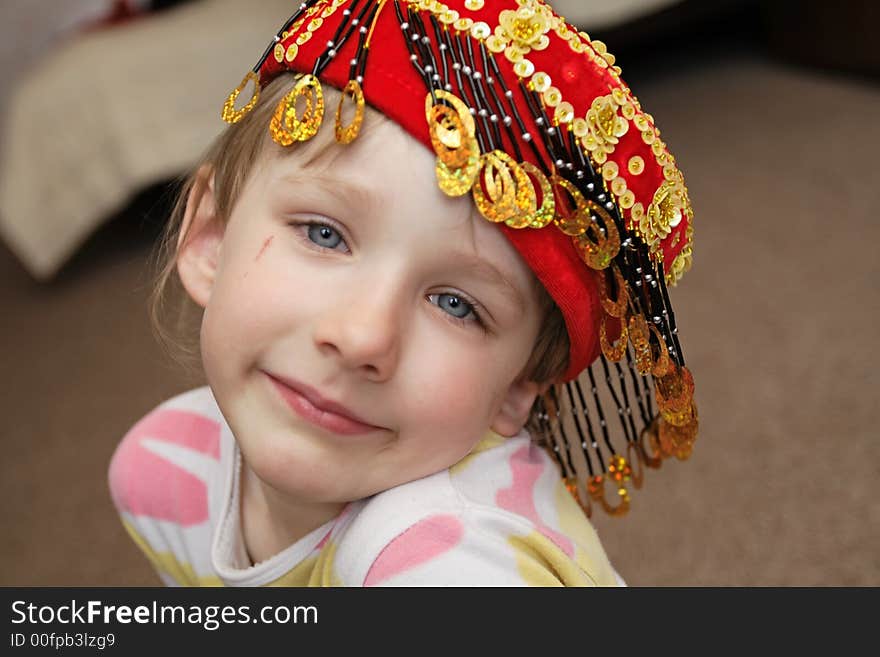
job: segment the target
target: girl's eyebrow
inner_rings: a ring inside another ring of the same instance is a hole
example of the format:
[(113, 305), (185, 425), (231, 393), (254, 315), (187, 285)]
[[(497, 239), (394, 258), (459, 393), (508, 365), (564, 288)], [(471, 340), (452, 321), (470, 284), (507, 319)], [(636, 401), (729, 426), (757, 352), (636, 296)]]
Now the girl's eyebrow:
[(452, 252), (445, 257), (449, 265), (457, 270), (464, 270), (485, 280), (499, 289), (514, 305), (519, 312), (524, 312), (527, 307), (522, 293), (502, 272), (486, 259), (464, 252)]
[(374, 191), (367, 187), (353, 184), (347, 180), (304, 172), (297, 172), (281, 176), (282, 181), (301, 190), (306, 189), (317, 188), (332, 198), (338, 198), (355, 207), (370, 209), (377, 207), (379, 199)]

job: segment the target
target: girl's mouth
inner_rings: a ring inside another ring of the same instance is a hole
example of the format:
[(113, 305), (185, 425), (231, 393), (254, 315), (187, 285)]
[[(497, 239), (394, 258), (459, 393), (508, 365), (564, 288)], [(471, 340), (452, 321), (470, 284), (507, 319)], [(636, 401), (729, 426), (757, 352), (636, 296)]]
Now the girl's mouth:
[(339, 403), (324, 398), (319, 392), (300, 382), (284, 377), (279, 377), (269, 373), (265, 374), (286, 403), (293, 410), (303, 419), (321, 428), (336, 434), (347, 435), (358, 435), (383, 430), (383, 428), (370, 424)]

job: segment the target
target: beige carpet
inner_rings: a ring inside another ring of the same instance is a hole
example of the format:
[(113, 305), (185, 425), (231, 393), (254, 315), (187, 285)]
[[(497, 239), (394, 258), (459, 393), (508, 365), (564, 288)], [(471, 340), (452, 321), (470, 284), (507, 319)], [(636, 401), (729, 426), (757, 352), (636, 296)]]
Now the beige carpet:
[[(625, 519), (598, 518), (596, 522), (613, 562), (631, 585), (880, 585), (880, 433), (875, 416), (880, 378), (877, 244), (880, 239), (878, 153), (880, 149), (880, 89), (861, 81), (783, 68), (754, 56), (732, 54), (685, 66), (670, 61), (631, 81), (645, 107), (655, 115), (687, 179), (697, 215), (695, 267), (672, 293), (686, 357), (696, 379), (702, 431), (692, 460), (651, 471)], [(107, 463), (118, 439), (145, 410), (188, 385), (166, 360), (151, 337), (145, 307), (150, 230), (140, 231), (134, 211), (99, 234), (51, 286), (34, 284), (6, 251), (0, 252), (1, 370), (4, 375), (0, 437), (5, 456), (0, 465), (0, 585), (150, 585), (158, 582), (117, 521), (105, 484)]]

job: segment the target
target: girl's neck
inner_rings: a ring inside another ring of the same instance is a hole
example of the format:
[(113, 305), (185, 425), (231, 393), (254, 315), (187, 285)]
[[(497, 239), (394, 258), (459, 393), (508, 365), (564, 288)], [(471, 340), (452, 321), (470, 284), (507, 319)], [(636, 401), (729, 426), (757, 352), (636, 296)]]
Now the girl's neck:
[(245, 548), (250, 559), (255, 564), (270, 558), (338, 515), (344, 507), (344, 503), (321, 503), (303, 504), (292, 501), (258, 478), (243, 459), (242, 461), (240, 492), (240, 507), (241, 527)]

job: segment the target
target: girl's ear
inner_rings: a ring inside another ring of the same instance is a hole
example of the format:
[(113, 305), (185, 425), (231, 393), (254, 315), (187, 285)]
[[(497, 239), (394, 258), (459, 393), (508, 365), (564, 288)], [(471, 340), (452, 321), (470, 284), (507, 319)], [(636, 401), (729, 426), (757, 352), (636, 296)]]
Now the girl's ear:
[(527, 422), (531, 409), (537, 396), (547, 390), (550, 384), (541, 384), (531, 381), (519, 379), (513, 383), (508, 390), (500, 409), (491, 426), (492, 430), (500, 435), (509, 437), (517, 434)]
[(176, 266), (183, 286), (195, 303), (204, 308), (209, 300), (218, 265), (225, 227), (217, 213), (214, 185), (214, 171), (210, 165), (204, 165), (198, 170), (188, 196), (186, 208), (178, 240)]

